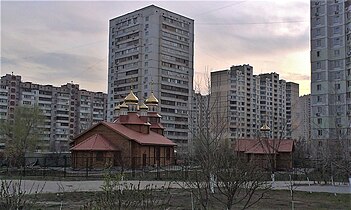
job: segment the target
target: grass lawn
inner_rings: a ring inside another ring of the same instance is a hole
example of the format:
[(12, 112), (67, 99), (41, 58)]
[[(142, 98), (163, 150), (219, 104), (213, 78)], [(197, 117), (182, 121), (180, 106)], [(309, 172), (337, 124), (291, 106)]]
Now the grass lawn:
[[(318, 193), (298, 192), (294, 192), (295, 209), (351, 209), (351, 194), (338, 194), (336, 195), (328, 193)], [(61, 203), (62, 201), (63, 209), (80, 209), (85, 204), (97, 197), (102, 195), (102, 192), (72, 192), (70, 193), (57, 194), (51, 193), (40, 195), (40, 202), (35, 205), (34, 209), (43, 209), (47, 210), (54, 209), (60, 209)], [(282, 190), (274, 190), (266, 193), (263, 199), (262, 199), (249, 209), (291, 209), (291, 204), (290, 191)], [(172, 195), (169, 207), (168, 209), (191, 209), (191, 197), (190, 193), (180, 189), (171, 189), (171, 195)], [(217, 201), (214, 201), (210, 209), (225, 209), (225, 207)], [(232, 209), (236, 209), (241, 206), (238, 206)]]

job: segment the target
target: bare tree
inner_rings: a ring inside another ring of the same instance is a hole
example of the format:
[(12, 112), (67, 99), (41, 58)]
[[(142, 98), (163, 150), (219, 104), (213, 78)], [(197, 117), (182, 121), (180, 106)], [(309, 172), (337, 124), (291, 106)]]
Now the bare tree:
[(19, 106), (15, 108), (14, 119), (9, 119), (5, 121), (0, 121), (1, 140), (5, 145), (5, 156), (11, 160), (14, 164), (18, 165), (24, 158), (26, 152), (34, 151), (38, 145), (41, 132), (41, 127), (43, 124), (43, 116), (41, 110), (36, 106), (32, 107), (26, 106)]
[[(39, 185), (37, 186), (33, 183), (30, 188), (29, 190), (25, 190), (24, 187), (24, 183), (22, 179), (16, 180), (7, 180), (1, 179), (0, 182), (0, 209), (14, 210), (23, 209), (31, 209), (40, 199), (40, 193), (42, 192), (45, 185), (44, 184), (41, 188)], [(31, 197), (28, 196), (31, 195)]]
[(121, 176), (118, 175), (116, 176), (107, 175), (104, 180), (104, 183), (102, 187), (103, 193), (96, 197), (83, 207), (83, 209), (106, 209), (110, 210), (129, 209), (165, 209), (169, 205), (171, 197), (169, 185), (165, 185), (160, 188), (154, 185), (149, 184), (142, 188), (140, 181), (136, 184), (130, 183), (125, 183), (121, 182)]
[(246, 209), (258, 202), (271, 187), (265, 182), (265, 178), (263, 169), (257, 165), (254, 158), (248, 162), (242, 158), (236, 155), (231, 151), (227, 148), (222, 148), (222, 152), (217, 155), (217, 167), (215, 177), (217, 178), (216, 187), (219, 193), (212, 196), (225, 205), (228, 210), (233, 208), (233, 206), (239, 204), (236, 208)]
[(263, 175), (262, 170), (257, 170), (255, 163), (245, 163), (234, 155), (234, 151), (231, 147), (229, 136), (228, 106), (225, 106), (228, 100), (226, 94), (221, 91), (212, 88), (208, 77), (206, 81), (209, 95), (203, 97), (199, 92), (196, 104), (198, 108), (195, 122), (192, 126), (193, 142), (193, 152), (190, 159), (191, 163), (184, 178), (185, 181), (181, 183), (185, 190), (189, 191), (196, 201), (201, 207), (201, 209), (211, 209), (215, 200), (230, 209), (236, 204), (244, 202), (243, 208), (247, 208), (259, 200), (263, 196), (259, 196), (253, 199), (253, 195), (264, 185)]

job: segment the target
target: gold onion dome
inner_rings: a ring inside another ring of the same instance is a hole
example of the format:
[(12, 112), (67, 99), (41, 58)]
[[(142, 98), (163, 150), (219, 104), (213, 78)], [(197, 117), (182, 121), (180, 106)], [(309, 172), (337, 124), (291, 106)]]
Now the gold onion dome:
[(260, 129), (260, 131), (270, 131), (270, 129), (268, 125), (266, 124), (264, 124)]
[(144, 104), (146, 103), (142, 103), (139, 107), (139, 109), (148, 109), (148, 107)]
[(124, 102), (120, 105), (118, 106), (121, 108), (128, 108), (128, 104), (127, 106), (125, 102)]
[(150, 95), (145, 101), (145, 103), (148, 104), (157, 104), (160, 102), (158, 100), (154, 95), (152, 91)]
[(127, 102), (138, 103), (138, 99), (136, 95), (134, 94), (132, 90), (131, 90), (129, 94), (125, 97), (124, 101)]

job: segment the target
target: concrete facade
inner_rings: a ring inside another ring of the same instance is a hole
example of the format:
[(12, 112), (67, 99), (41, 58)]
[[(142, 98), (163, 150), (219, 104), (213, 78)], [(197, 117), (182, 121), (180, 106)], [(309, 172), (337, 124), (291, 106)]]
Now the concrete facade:
[(343, 1), (319, 1), (311, 0), (310, 9), (311, 13), (311, 104), (312, 108), (311, 113), (311, 138), (316, 152), (324, 145), (328, 145), (332, 141), (336, 141), (343, 140), (345, 147), (351, 151), (351, 133), (350, 129), (351, 117), (351, 30), (351, 0)]
[(297, 130), (298, 131), (297, 136), (298, 136), (297, 140), (303, 142), (306, 146), (310, 144), (311, 138), (311, 96), (310, 94), (308, 95), (300, 96), (299, 99), (298, 118), (298, 122), (300, 125)]
[(193, 83), (193, 62), (194, 40), (194, 20), (152, 5), (110, 20), (109, 27), (109, 53), (108, 76), (108, 121), (113, 121), (114, 109), (118, 104), (120, 104), (131, 88), (136, 95), (141, 99), (145, 99), (148, 93), (153, 91), (155, 95), (160, 101), (160, 112), (162, 116), (162, 123), (165, 127), (165, 135), (176, 143), (177, 143), (179, 152), (187, 152), (187, 145), (189, 137), (189, 113), (192, 95)]
[(299, 84), (292, 82), (287, 82), (286, 85), (286, 108), (287, 128), (287, 138), (298, 139), (299, 139), (299, 129), (301, 125), (298, 119), (299, 117)]
[(228, 70), (224, 70), (211, 72), (211, 103), (213, 103), (214, 111), (221, 118), (226, 119), (228, 127), (228, 138), (232, 141), (243, 138), (250, 139), (258, 138), (260, 128), (265, 122), (270, 128), (269, 137), (278, 139), (291, 138), (287, 134), (287, 125), (288, 121), (287, 116), (287, 102), (286, 81), (279, 79), (279, 74), (275, 73), (271, 73), (256, 75), (253, 74), (253, 67), (249, 65), (241, 65), (237, 66), (233, 66)]
[(13, 119), (15, 107), (19, 105), (32, 106), (36, 105), (43, 111), (44, 119), (43, 132), (41, 136), (41, 145), (37, 150), (42, 152), (46, 151), (55, 152), (68, 151), (68, 141), (91, 125), (95, 123), (106, 119), (106, 114), (107, 94), (100, 92), (95, 92), (79, 89), (79, 84), (68, 83), (59, 87), (48, 85), (42, 85), (29, 82), (22, 82), (21, 76), (8, 74), (1, 77), (0, 102), (0, 117), (6, 119)]

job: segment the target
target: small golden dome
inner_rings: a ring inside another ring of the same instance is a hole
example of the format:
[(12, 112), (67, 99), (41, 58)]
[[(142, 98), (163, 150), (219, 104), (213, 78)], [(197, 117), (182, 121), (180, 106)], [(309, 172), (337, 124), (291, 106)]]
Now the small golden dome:
[(125, 97), (124, 101), (128, 103), (128, 102), (137, 103), (138, 103), (138, 99), (136, 95), (134, 94), (132, 90), (131, 90), (129, 94)]
[(144, 104), (146, 103), (142, 103), (139, 107), (140, 111), (142, 109), (148, 109), (148, 107)]
[(128, 108), (128, 105), (124, 102), (120, 105), (118, 106), (121, 108)]
[(158, 100), (153, 93), (152, 91), (150, 95), (145, 101), (145, 103), (148, 104), (157, 104), (160, 102)]
[(266, 124), (265, 124), (260, 128), (260, 131), (266, 132), (264, 131), (270, 131), (270, 129), (268, 125)]

